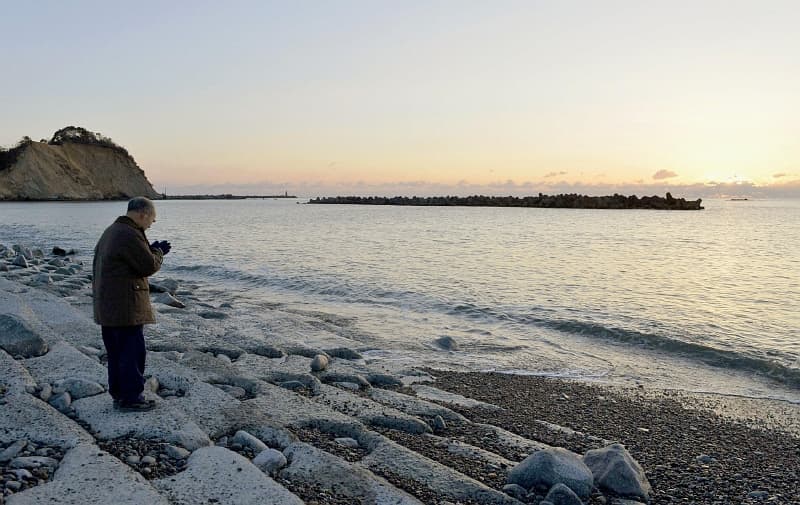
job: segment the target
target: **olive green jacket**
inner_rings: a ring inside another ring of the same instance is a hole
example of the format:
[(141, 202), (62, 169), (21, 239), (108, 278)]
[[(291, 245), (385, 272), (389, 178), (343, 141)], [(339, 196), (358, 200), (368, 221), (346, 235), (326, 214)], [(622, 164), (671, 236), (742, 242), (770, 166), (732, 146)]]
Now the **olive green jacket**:
[(160, 269), (163, 259), (163, 253), (158, 249), (151, 249), (143, 229), (127, 216), (121, 216), (105, 230), (95, 248), (93, 264), (93, 293), (95, 322), (103, 326), (129, 326), (156, 323), (150, 301), (148, 277)]

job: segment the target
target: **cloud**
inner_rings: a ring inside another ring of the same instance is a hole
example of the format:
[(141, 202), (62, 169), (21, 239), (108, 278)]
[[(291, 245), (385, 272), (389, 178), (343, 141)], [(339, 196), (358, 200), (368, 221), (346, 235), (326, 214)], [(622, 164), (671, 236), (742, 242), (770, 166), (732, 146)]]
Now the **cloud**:
[(778, 178), (782, 178), (787, 176), (791, 174), (785, 173), (776, 173), (775, 175), (774, 173), (772, 177), (777, 179)]
[(565, 171), (554, 172), (556, 171), (552, 172), (550, 172), (544, 175), (544, 178), (551, 178), (553, 177), (566, 175), (568, 173)]
[(672, 171), (663, 169), (658, 171), (651, 177), (655, 180), (660, 180), (677, 177), (678, 174)]

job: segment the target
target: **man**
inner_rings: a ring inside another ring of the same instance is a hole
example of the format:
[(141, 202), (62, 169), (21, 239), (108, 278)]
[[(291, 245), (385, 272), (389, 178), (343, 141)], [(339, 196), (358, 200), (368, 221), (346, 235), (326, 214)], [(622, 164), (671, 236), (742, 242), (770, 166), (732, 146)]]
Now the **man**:
[(124, 411), (146, 411), (155, 407), (155, 402), (145, 400), (143, 394), (146, 351), (142, 325), (156, 323), (150, 301), (148, 277), (160, 269), (164, 256), (171, 248), (168, 241), (159, 241), (148, 244), (145, 232), (156, 220), (156, 212), (153, 202), (143, 196), (129, 200), (126, 215), (118, 217), (114, 223), (106, 229), (95, 248), (93, 266), (94, 321), (102, 327), (102, 335), (108, 358), (108, 375), (109, 391), (114, 401), (114, 408)]

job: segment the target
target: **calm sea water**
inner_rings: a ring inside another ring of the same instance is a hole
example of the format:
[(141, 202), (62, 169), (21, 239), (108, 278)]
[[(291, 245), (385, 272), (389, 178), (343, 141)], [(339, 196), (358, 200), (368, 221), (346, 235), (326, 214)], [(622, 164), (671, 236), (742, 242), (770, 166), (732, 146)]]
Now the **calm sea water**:
[[(576, 377), (748, 395), (800, 400), (800, 200), (732, 202), (710, 200), (702, 212), (679, 212), (552, 209), (397, 207), (299, 205), (293, 200), (250, 200), (242, 201), (159, 201), (157, 222), (148, 233), (151, 240), (168, 239), (174, 245), (164, 269), (169, 275), (214, 283), (234, 297), (248, 297), (340, 315), (355, 321), (348, 331), (374, 358)], [(124, 202), (96, 203), (0, 203), (0, 242), (77, 248), (88, 256), (101, 231), (124, 209)], [(454, 339), (457, 349), (444, 351), (433, 342), (444, 335)]]

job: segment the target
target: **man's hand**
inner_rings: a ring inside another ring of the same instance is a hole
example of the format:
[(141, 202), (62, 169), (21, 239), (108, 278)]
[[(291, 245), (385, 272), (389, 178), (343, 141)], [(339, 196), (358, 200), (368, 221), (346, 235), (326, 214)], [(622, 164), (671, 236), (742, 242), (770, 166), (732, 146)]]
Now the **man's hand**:
[(167, 241), (156, 241), (150, 244), (151, 249), (159, 249), (162, 253), (164, 255), (168, 254), (171, 249), (171, 244)]

